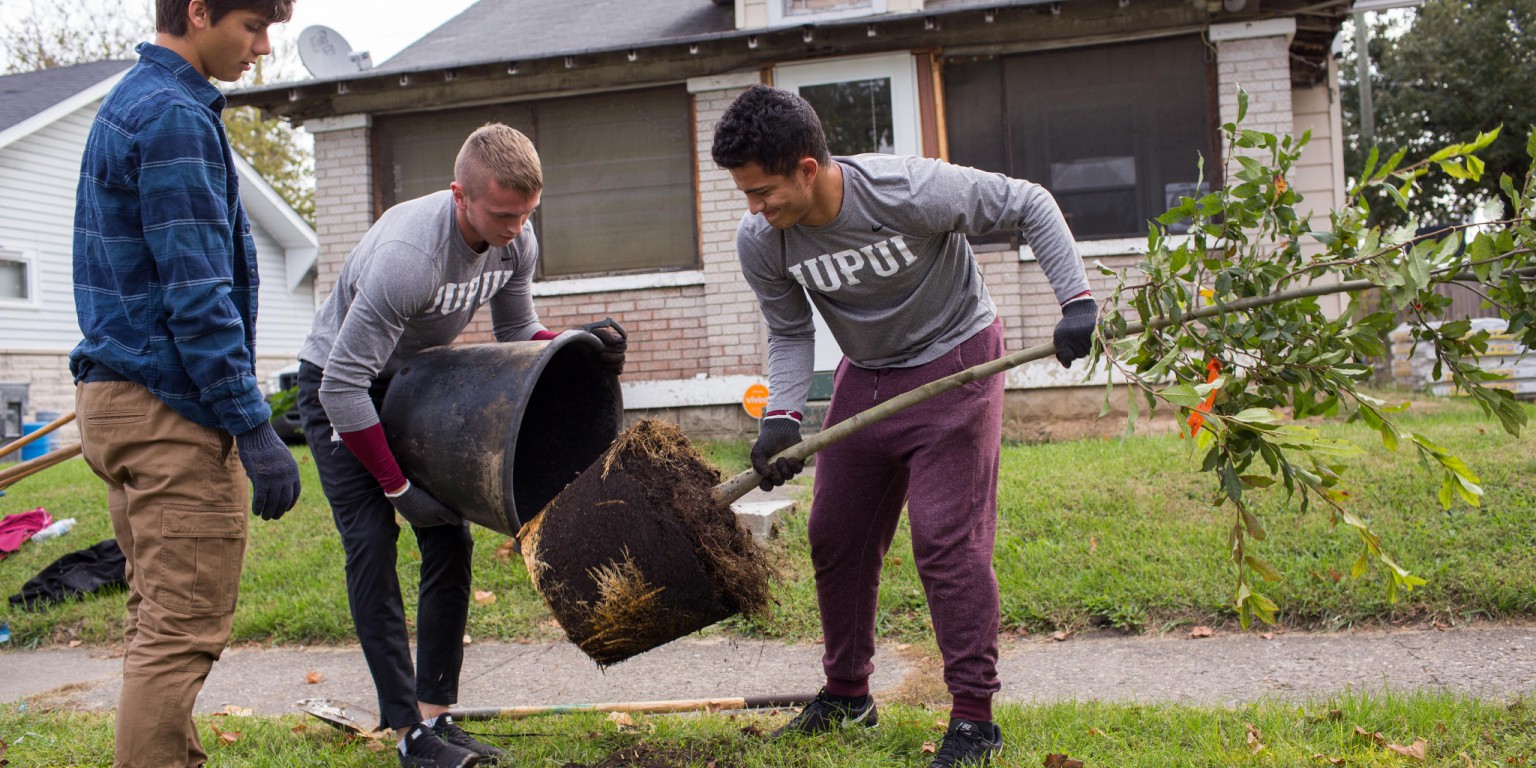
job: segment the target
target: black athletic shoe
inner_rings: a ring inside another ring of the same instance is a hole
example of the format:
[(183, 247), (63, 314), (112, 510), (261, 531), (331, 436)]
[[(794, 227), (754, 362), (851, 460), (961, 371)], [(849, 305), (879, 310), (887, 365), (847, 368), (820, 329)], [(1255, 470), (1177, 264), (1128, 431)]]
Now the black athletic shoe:
[(961, 719), (952, 719), (942, 743), (929, 768), (955, 768), (959, 766), (977, 767), (990, 765), (990, 758), (1001, 751), (1003, 744), (1002, 730), (994, 723), (984, 723)]
[(863, 696), (862, 701), (833, 696), (822, 689), (813, 700), (804, 707), (799, 714), (788, 723), (770, 734), (770, 738), (778, 738), (792, 733), (808, 736), (843, 728), (858, 726), (873, 728), (878, 724), (878, 713), (872, 696)]
[(413, 725), (405, 738), (405, 751), (400, 754), (401, 765), (413, 768), (467, 768), (481, 764), (481, 756), (465, 748), (444, 742), (433, 730), (421, 724)]
[(445, 714), (438, 717), (432, 729), (441, 740), (450, 744), (473, 752), (482, 757), (481, 765), (495, 765), (499, 759), (507, 754), (504, 750), (478, 741), (456, 724), (449, 715)]

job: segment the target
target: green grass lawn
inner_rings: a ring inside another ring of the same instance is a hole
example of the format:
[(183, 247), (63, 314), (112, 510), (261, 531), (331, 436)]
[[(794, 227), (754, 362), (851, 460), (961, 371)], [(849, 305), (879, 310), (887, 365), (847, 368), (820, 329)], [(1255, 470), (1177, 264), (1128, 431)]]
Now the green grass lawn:
[[(1041, 767), (1051, 754), (1062, 754), (1094, 768), (1228, 768), (1234, 766), (1443, 766), (1447, 768), (1529, 765), (1536, 760), (1536, 712), (1526, 702), (1488, 703), (1442, 695), (1389, 695), (1351, 696), (1305, 704), (1266, 702), (1235, 709), (1088, 703), (999, 707), (995, 713), (1005, 735), (1005, 750), (994, 765), (1004, 768)], [(928, 709), (895, 705), (882, 707), (879, 729), (769, 742), (762, 737), (788, 714), (635, 715), (627, 728), (598, 714), (562, 715), (518, 721), (467, 722), (466, 729), (513, 753), (502, 765), (518, 767), (675, 766), (679, 768), (866, 768), (927, 765), (924, 743), (941, 740), (945, 715)], [(346, 736), (314, 719), (200, 716), (201, 737), (214, 765), (271, 768), (377, 766), (394, 765), (393, 744)], [(110, 766), (113, 721), (110, 715), (36, 711), (0, 704), (0, 758), (13, 766)], [(1423, 750), (1423, 761), (1399, 754), (1392, 747)], [(616, 760), (618, 752), (643, 755), (649, 762)]]
[[(1038, 444), (1008, 444), (1003, 451), (997, 569), (1001, 585), (1005, 630), (1036, 632), (1102, 626), (1157, 632), (1188, 623), (1232, 622), (1233, 568), (1223, 560), (1231, 509), (1211, 507), (1214, 479), (1200, 473), (1189, 442), (1170, 434)], [(1435, 496), (1438, 481), (1410, 452), (1388, 453), (1372, 432), (1353, 425), (1325, 424), (1328, 434), (1354, 440), (1369, 452), (1346, 473), (1351, 510), (1373, 526), (1396, 561), (1430, 581), (1393, 605), (1387, 602), (1384, 577), (1376, 570), (1358, 582), (1347, 575), (1360, 545), (1351, 528), (1331, 527), (1321, 507), (1304, 513), (1275, 494), (1254, 504), (1270, 534), (1255, 549), (1282, 572), (1284, 581), (1259, 587), (1280, 604), (1282, 622), (1324, 628), (1402, 619), (1536, 617), (1536, 442), (1504, 435), (1465, 401), (1431, 400), (1410, 409), (1403, 423), (1463, 457), (1481, 477), (1486, 496), (1481, 507), (1441, 511)], [(341, 643), (353, 638), (343, 585), (342, 551), (306, 449), (296, 448), (306, 485), (300, 504), (277, 523), (250, 519), (249, 546), (233, 633), (233, 643)], [(75, 517), (80, 523), (68, 536), (32, 544), (0, 563), (0, 598), (18, 592), (23, 582), (55, 558), (111, 536), (103, 486), (78, 459), (22, 481), (0, 499), (0, 515), (43, 506), (56, 518)], [(478, 640), (563, 637), (530, 583), (519, 555), (501, 548), (508, 538), (476, 526), (475, 589), (495, 593), (496, 601), (471, 607), (469, 634)], [(752, 622), (733, 619), (712, 630), (805, 641), (819, 636), (802, 512), (787, 519), (771, 549), (787, 578), (776, 589), (780, 603), (769, 618)], [(26, 613), (0, 605), (13, 634), (11, 648), (75, 641), (112, 645), (120, 635), (122, 598), (107, 594)], [(927, 614), (904, 525), (886, 561), (880, 630), (886, 639), (911, 641), (929, 636)], [(703, 444), (700, 450), (729, 475), (747, 466), (745, 441)], [(418, 557), (408, 528), (401, 536), (400, 573), (407, 595), (414, 594)]]

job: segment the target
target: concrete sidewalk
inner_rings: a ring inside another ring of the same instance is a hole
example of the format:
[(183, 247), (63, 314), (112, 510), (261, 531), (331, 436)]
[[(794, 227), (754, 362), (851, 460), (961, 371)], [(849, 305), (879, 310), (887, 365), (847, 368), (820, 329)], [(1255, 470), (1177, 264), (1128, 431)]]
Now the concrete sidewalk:
[[(1329, 633), (1283, 633), (1266, 640), (1257, 632), (1221, 634), (1210, 638), (1081, 635), (1062, 641), (1030, 638), (1006, 640), (1001, 655), (1002, 700), (1018, 702), (1093, 700), (1235, 705), (1263, 698), (1315, 699), (1352, 691), (1447, 691), (1494, 701), (1536, 693), (1536, 625), (1478, 625), (1446, 630), (1423, 629)], [(675, 642), (602, 671), (569, 643), (474, 643), (466, 649), (460, 706), (494, 707), (774, 695), (813, 693), (821, 683), (819, 646), (695, 636)], [(216, 665), (197, 704), (201, 713), (242, 706), (264, 715), (294, 713), (293, 702), (306, 698), (333, 698), (373, 708), (374, 697), (360, 650), (353, 648), (231, 648)], [(103, 651), (77, 648), (0, 653), (0, 702), (28, 701), (106, 711), (115, 707), (120, 686), (120, 660)], [(884, 646), (876, 656), (876, 696), (899, 698), (915, 690), (942, 690), (934, 660), (916, 656), (911, 649)], [(319, 673), (319, 683), (306, 682), (311, 672)]]

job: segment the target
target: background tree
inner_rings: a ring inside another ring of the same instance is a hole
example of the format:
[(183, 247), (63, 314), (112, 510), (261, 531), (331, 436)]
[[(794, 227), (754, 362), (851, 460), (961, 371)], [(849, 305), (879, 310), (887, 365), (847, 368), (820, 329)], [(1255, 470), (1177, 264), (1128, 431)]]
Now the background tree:
[[(0, 52), (4, 73), (13, 74), (111, 59), (137, 59), (135, 48), (139, 42), (152, 39), (154, 26), (146, 3), (124, 3), (117, 0), (65, 0), (43, 3), (31, 0), (20, 14), (0, 27)], [(308, 136), (280, 119), (265, 119), (253, 108), (227, 108), (223, 117), (232, 146), (257, 170), (301, 217), (314, 226), (313, 150)], [(247, 87), (273, 80), (296, 79), (297, 49), (294, 42), (274, 36), (274, 54), (262, 61), (234, 87)]]
[[(1373, 223), (1402, 223), (1413, 217), (1422, 225), (1465, 221), (1479, 203), (1500, 199), (1499, 180), (1505, 174), (1520, 178), (1529, 164), (1524, 141), (1536, 118), (1536, 0), (1430, 0), (1410, 18), (1405, 29), (1395, 29), (1394, 17), (1374, 13), (1370, 46), (1375, 146), (1408, 149), (1411, 156), (1427, 155), (1440, 146), (1469, 142), (1500, 125), (1505, 129), (1496, 141), (1478, 154), (1485, 171), (1476, 179), (1469, 173), (1436, 181), (1436, 186), (1413, 198), (1405, 211), (1380, 189), (1368, 195)], [(1352, 49), (1341, 64), (1341, 98), (1346, 137), (1346, 168), (1350, 178), (1359, 178), (1372, 148), (1361, 143), (1358, 86)]]

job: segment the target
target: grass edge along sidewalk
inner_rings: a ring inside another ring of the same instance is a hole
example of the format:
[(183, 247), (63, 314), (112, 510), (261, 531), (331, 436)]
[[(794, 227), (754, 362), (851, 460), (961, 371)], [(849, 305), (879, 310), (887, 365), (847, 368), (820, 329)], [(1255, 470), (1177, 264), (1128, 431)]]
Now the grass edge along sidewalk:
[[(993, 764), (1002, 768), (1033, 766), (1144, 768), (1175, 766), (1504, 766), (1536, 763), (1536, 709), (1522, 697), (1503, 702), (1482, 702), (1445, 693), (1383, 693), (1372, 695), (1349, 694), (1302, 704), (1269, 700), (1237, 708), (1090, 703), (999, 706), (998, 719), (1007, 740), (1003, 754)], [(879, 729), (769, 742), (763, 736), (789, 713), (746, 714), (628, 715), (572, 714), (513, 721), (473, 722), (470, 729), (512, 752), (511, 766), (691, 768), (762, 768), (818, 766), (853, 768), (926, 765), (932, 746), (942, 738), (946, 712), (890, 702), (883, 705)], [(311, 719), (252, 717), (235, 712), (197, 718), (213, 764), (257, 768), (318, 765), (339, 767), (394, 765), (393, 744), (350, 736)], [(0, 706), (0, 759), (12, 766), (109, 766), (113, 717), (12, 705)]]
[[(1230, 622), (1234, 574), (1222, 543), (1231, 519), (1210, 506), (1211, 493), (1189, 441), (1167, 434), (1140, 434), (1129, 439), (1096, 438), (1004, 446), (1000, 486), (998, 547), (994, 561), (1001, 586), (1004, 631), (1040, 634), (1096, 627), (1152, 633)], [(1354, 424), (1320, 424), (1326, 436), (1353, 440), (1366, 451), (1344, 476), (1352, 511), (1368, 520), (1397, 562), (1430, 582), (1391, 603), (1381, 573), (1350, 577), (1360, 540), (1345, 526), (1331, 527), (1326, 510), (1301, 511), (1276, 493), (1252, 506), (1267, 527), (1285, 532), (1251, 547), (1278, 569), (1284, 581), (1265, 588), (1280, 604), (1284, 624), (1323, 629), (1408, 620), (1519, 619), (1536, 617), (1536, 453), (1536, 442), (1509, 437), (1484, 419), (1467, 400), (1415, 397), (1404, 423), (1452, 449), (1479, 473), (1487, 493), (1480, 507), (1438, 508), (1433, 474), (1382, 447), (1372, 432)], [(340, 547), (305, 448), (295, 449), (308, 482), (298, 507), (275, 525), (252, 526), (232, 644), (331, 644), (351, 641)], [(80, 520), (69, 536), (28, 544), (0, 564), (0, 596), (17, 593), (25, 580), (58, 557), (111, 536), (103, 487), (80, 461), (70, 461), (15, 486), (0, 502), (0, 514), (42, 506), (55, 516)], [(468, 633), (476, 640), (562, 640), (507, 537), (476, 527), (475, 590)], [(772, 547), (788, 578), (774, 589), (780, 603), (765, 621), (730, 620), (707, 632), (810, 643), (819, 635), (802, 511), (788, 517)], [(8, 609), (13, 649), (71, 643), (112, 647), (121, 639), (122, 595), (112, 593), (30, 612)], [(887, 557), (881, 589), (881, 640), (914, 643), (929, 635), (926, 606), (903, 524)], [(415, 548), (407, 539), (400, 546), (399, 572), (412, 616), (418, 567)], [(745, 442), (704, 444), (707, 455), (726, 470), (745, 465)]]

